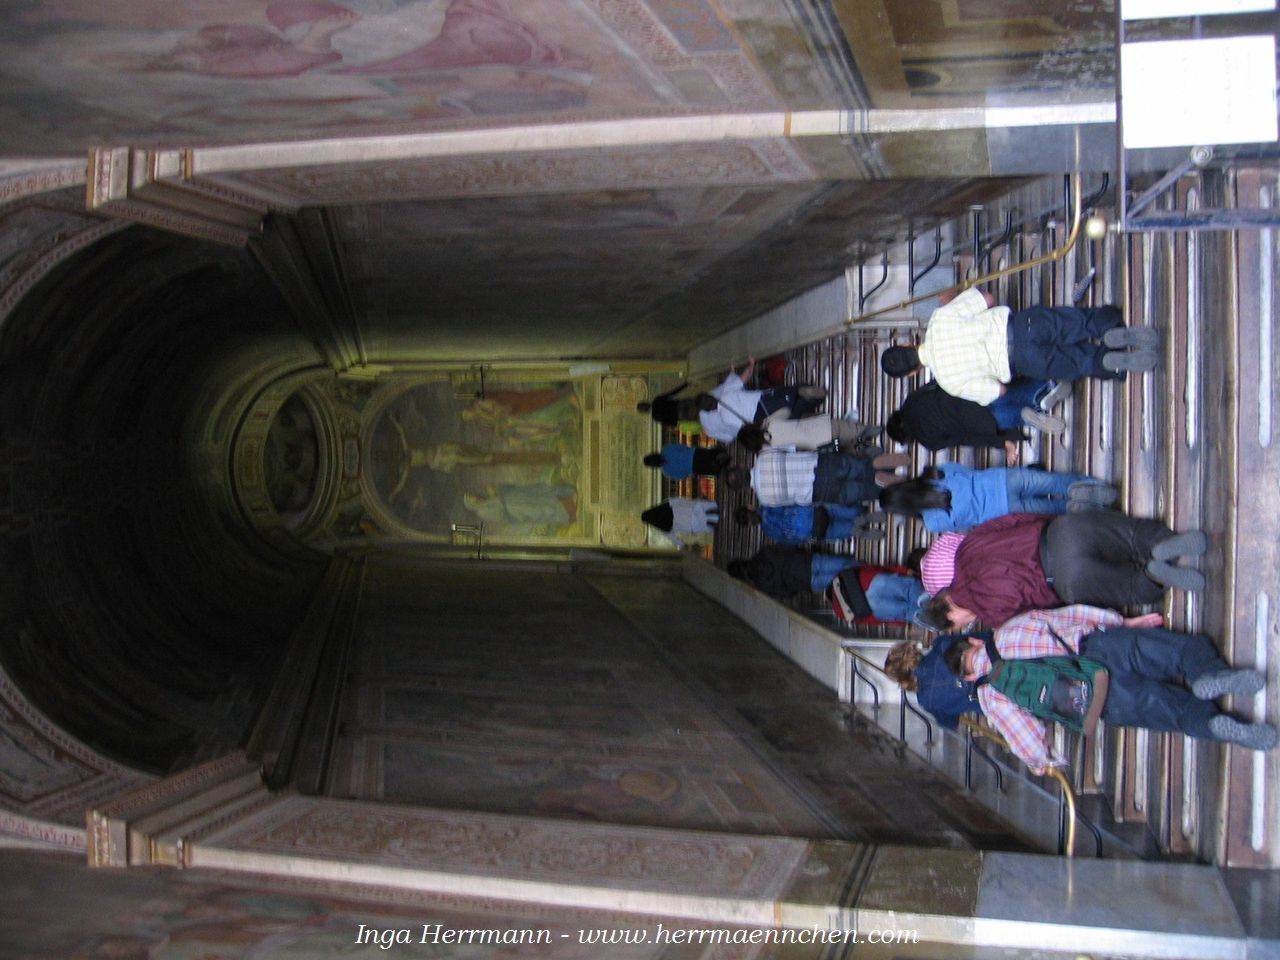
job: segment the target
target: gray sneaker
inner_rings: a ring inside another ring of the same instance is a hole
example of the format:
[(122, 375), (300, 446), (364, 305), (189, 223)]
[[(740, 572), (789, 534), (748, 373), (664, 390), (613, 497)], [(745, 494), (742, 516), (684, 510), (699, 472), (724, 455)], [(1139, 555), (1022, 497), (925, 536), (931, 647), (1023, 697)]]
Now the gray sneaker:
[(1191, 692), (1200, 700), (1213, 700), (1225, 695), (1251, 696), (1261, 691), (1265, 686), (1265, 677), (1260, 671), (1249, 669), (1228, 669), (1209, 672), (1198, 677), (1191, 683)]
[(1128, 347), (1150, 349), (1156, 349), (1160, 343), (1160, 334), (1155, 328), (1146, 326), (1127, 327), (1121, 326), (1106, 331), (1102, 339), (1103, 344), (1107, 347), (1113, 349), (1122, 349)]
[(1115, 487), (1102, 481), (1081, 481), (1070, 484), (1068, 488), (1068, 498), (1071, 502), (1100, 507), (1112, 506), (1118, 499), (1118, 492)]
[(1209, 728), (1214, 738), (1220, 741), (1236, 744), (1253, 750), (1266, 751), (1275, 748), (1278, 739), (1276, 729), (1268, 723), (1244, 723), (1226, 714), (1218, 714), (1209, 721)]
[(1053, 383), (1051, 388), (1039, 401), (1038, 405), (1041, 410), (1047, 412), (1070, 397), (1073, 391), (1073, 385), (1071, 381), (1058, 381)]
[(1158, 364), (1159, 357), (1154, 349), (1138, 349), (1130, 351), (1113, 351), (1103, 354), (1102, 365), (1104, 370), (1113, 373), (1133, 372), (1137, 373), (1153, 371)]
[(1207, 548), (1207, 536), (1202, 530), (1191, 530), (1171, 536), (1155, 545), (1150, 552), (1153, 559), (1167, 561), (1180, 557), (1203, 556)]
[(1062, 418), (1036, 409), (1032, 407), (1024, 407), (1021, 412), (1021, 419), (1024, 424), (1043, 433), (1054, 436), (1062, 434), (1066, 429), (1066, 422)]
[(1168, 588), (1178, 589), (1188, 592), (1202, 592), (1207, 584), (1203, 573), (1195, 569), (1179, 567), (1167, 562), (1153, 559), (1149, 561), (1145, 569), (1146, 574), (1157, 583)]
[(864, 542), (873, 542), (884, 540), (887, 535), (887, 525), (885, 516), (877, 512), (863, 514), (855, 519), (853, 529), (853, 539)]

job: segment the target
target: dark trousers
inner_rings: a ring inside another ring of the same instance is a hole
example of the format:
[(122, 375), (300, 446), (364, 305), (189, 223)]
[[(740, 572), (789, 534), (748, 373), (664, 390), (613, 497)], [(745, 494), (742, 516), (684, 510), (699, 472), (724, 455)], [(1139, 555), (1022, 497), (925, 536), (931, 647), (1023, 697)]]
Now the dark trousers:
[(1143, 629), (1116, 627), (1089, 634), (1084, 641), (1084, 654), (1106, 665), (1110, 675), (1109, 690), (1101, 718), (1109, 725), (1178, 732), (1194, 737), (1213, 739), (1208, 722), (1219, 712), (1213, 701), (1198, 700), (1182, 683), (1191, 681), (1205, 673), (1229, 668), (1207, 636), (1178, 633), (1160, 628)]
[(1156, 520), (1132, 518), (1112, 511), (1094, 510), (1058, 517), (1048, 525), (1043, 534), (1041, 560), (1046, 578), (1055, 593), (1067, 604), (1080, 603), (1115, 609), (1158, 602), (1166, 589), (1146, 575), (1145, 569), (1155, 545), (1173, 534), (1169, 528)]
[(792, 419), (799, 419), (820, 410), (824, 401), (807, 399), (799, 395), (799, 388), (795, 386), (787, 386), (765, 389), (759, 401), (754, 422), (759, 423), (772, 414), (784, 408), (790, 409)]
[(824, 502), (851, 505), (878, 498), (879, 490), (875, 482), (875, 469), (871, 459), (846, 452), (818, 453), (818, 463), (815, 469), (812, 499), (814, 503)]
[(1012, 313), (1008, 322), (1008, 340), (1010, 368), (1013, 375), (1035, 379), (1074, 380), (1088, 377), (1119, 379), (1124, 375), (1107, 372), (1102, 366), (1102, 357), (1108, 351), (1099, 341), (1106, 331), (1122, 325), (1123, 317), (1118, 308), (1108, 305), (1096, 309), (1038, 306)]

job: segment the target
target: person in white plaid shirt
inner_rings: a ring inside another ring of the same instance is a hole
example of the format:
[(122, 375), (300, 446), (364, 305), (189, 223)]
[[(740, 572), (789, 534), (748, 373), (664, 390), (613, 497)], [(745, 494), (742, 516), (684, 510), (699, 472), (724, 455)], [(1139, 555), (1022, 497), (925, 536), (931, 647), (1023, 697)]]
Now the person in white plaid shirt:
[[(1158, 612), (1127, 618), (1114, 611), (1080, 604), (1049, 611), (1033, 611), (1018, 616), (993, 632), (997, 651), (1006, 660), (1064, 655), (1064, 651), (1055, 634), (1073, 650), (1105, 665), (1111, 678), (1102, 718), (1107, 724), (1177, 732), (1190, 736), (1233, 743), (1259, 750), (1273, 749), (1277, 741), (1277, 731), (1268, 723), (1244, 723), (1218, 709), (1213, 700), (1228, 693), (1247, 697), (1261, 690), (1266, 679), (1256, 670), (1238, 670), (1228, 667), (1209, 638), (1161, 629), (1163, 618)], [(1043, 722), (986, 683), (979, 686), (979, 704), (994, 729), (1005, 738), (1011, 750), (1037, 775), (1065, 762), (1050, 751)], [(990, 672), (992, 665), (983, 640), (972, 636), (966, 644), (956, 644), (947, 653), (949, 667), (962, 679), (973, 682)]]
[(1008, 306), (997, 306), (990, 295), (972, 287), (953, 297), (943, 293), (940, 307), (932, 313), (920, 346), (891, 346), (881, 355), (881, 367), (888, 376), (903, 377), (927, 367), (940, 387), (951, 395), (988, 406), (1003, 394), (1008, 383), (1016, 377), (1044, 380), (1070, 381), (1086, 377), (1120, 379), (1128, 371), (1149, 371), (1157, 365), (1158, 332), (1149, 327), (1125, 327), (1120, 309), (1110, 305), (1094, 308), (1038, 306), (1012, 313)]
[(845, 452), (824, 452), (798, 451), (780, 447), (769, 447), (760, 452), (751, 471), (751, 484), (761, 506), (807, 505), (816, 502), (850, 505), (878, 498), (880, 486), (893, 474), (877, 474), (877, 470), (891, 471), (909, 463), (909, 457), (902, 454), (883, 454), (873, 459)]

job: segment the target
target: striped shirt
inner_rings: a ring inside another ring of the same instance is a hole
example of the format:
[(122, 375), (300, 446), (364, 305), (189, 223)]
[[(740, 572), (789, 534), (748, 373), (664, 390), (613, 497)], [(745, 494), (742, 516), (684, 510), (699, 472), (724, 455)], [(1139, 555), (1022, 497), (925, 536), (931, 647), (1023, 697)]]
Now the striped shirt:
[(1007, 327), (1010, 310), (1007, 306), (988, 307), (982, 292), (971, 287), (932, 313), (918, 352), (921, 363), (928, 367), (934, 378), (948, 394), (988, 406), (1001, 395), (1001, 386), (1011, 380)]
[[(1054, 637), (1054, 632), (1075, 652), (1079, 652), (1081, 640), (1096, 630), (1122, 624), (1123, 618), (1118, 612), (1084, 605), (1073, 605), (1049, 611), (1032, 611), (1019, 615), (994, 631), (996, 647), (1002, 658), (1010, 660), (1062, 655), (1064, 650)], [(1033, 774), (1041, 775), (1049, 765), (1060, 765), (1065, 761), (1053, 755), (1047, 744), (1045, 724), (988, 684), (982, 684), (978, 689), (978, 699), (984, 713), (994, 729), (1005, 738), (1011, 751), (1028, 766)], [(974, 671), (979, 678), (990, 672), (992, 665), (985, 648), (976, 650), (972, 661)]]
[(921, 560), (921, 578), (926, 591), (933, 597), (949, 586), (955, 578), (956, 555), (966, 535), (955, 533), (944, 533), (935, 539)]

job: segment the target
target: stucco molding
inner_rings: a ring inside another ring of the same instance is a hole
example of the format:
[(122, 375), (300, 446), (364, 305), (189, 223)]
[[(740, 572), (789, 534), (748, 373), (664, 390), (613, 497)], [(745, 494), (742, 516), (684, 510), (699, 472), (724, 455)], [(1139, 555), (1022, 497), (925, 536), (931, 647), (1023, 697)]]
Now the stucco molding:
[(86, 201), (89, 211), (140, 223), (180, 234), (234, 246), (243, 246), (250, 237), (259, 233), (268, 208), (254, 197), (214, 184), (193, 184), (189, 179), (181, 154), (171, 151), (150, 151), (124, 147), (106, 147), (91, 149), (89, 157), (90, 176)]
[(6, 671), (0, 665), (0, 705), (19, 721), (42, 738), (59, 753), (90, 769), (116, 775), (136, 777), (140, 775), (136, 770), (111, 760), (91, 748), (52, 721), (26, 698)]
[(100, 240), (129, 226), (126, 221), (103, 221), (75, 233), (67, 239), (58, 243), (17, 274), (15, 279), (0, 291), (0, 327), (14, 308), (41, 279), (66, 259)]
[(84, 161), (77, 159), (51, 162), (47, 165), (25, 171), (0, 176), (0, 203), (7, 203), (26, 197), (84, 184), (87, 178), (87, 166)]

